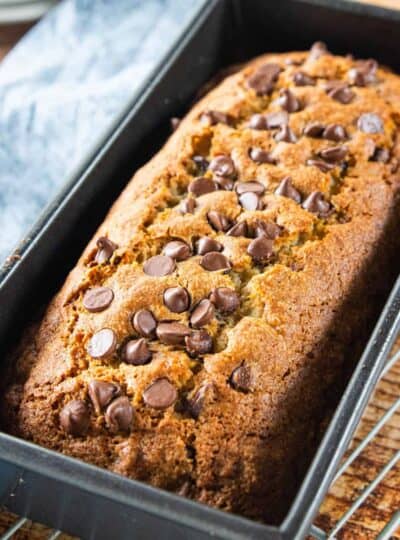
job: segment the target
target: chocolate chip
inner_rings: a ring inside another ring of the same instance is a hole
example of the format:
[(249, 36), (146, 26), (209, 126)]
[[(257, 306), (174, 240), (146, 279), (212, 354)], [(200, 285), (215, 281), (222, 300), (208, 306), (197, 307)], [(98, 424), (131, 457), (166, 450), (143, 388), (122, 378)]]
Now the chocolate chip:
[(225, 270), (229, 270), (231, 267), (230, 263), (226, 257), (220, 253), (216, 252), (209, 252), (203, 256), (200, 262), (200, 264), (205, 270), (212, 271)]
[(303, 134), (310, 137), (317, 138), (321, 137), (323, 133), (325, 128), (324, 125), (318, 122), (311, 122), (305, 126), (304, 131), (303, 129)]
[(377, 62), (372, 59), (368, 60), (359, 62), (357, 66), (350, 69), (348, 73), (348, 77), (351, 84), (362, 87), (372, 83), (376, 82), (376, 73), (378, 66)]
[(343, 104), (347, 104), (351, 102), (355, 96), (355, 93), (351, 90), (347, 84), (340, 81), (332, 81), (327, 84), (325, 88), (328, 95), (333, 99)]
[(190, 246), (186, 242), (179, 240), (169, 242), (165, 245), (163, 250), (163, 254), (177, 261), (183, 261), (189, 258), (192, 254)]
[(307, 165), (316, 167), (322, 171), (323, 172), (327, 172), (333, 169), (336, 165), (332, 163), (329, 163), (325, 161), (316, 159), (308, 159), (306, 162)]
[(293, 76), (293, 80), (296, 86), (313, 86), (317, 83), (316, 82), (314, 78), (304, 73), (305, 72), (297, 71)]
[(240, 237), (246, 237), (248, 233), (247, 221), (242, 221), (237, 223), (226, 232), (227, 236)]
[(321, 151), (320, 154), (321, 158), (326, 161), (330, 163), (337, 163), (343, 160), (347, 154), (348, 150), (346, 146), (336, 146), (328, 148), (327, 148)]
[(251, 116), (249, 123), (249, 127), (252, 129), (260, 130), (264, 130), (269, 129), (268, 127), (267, 120), (266, 116), (262, 114), (255, 114)]
[(101, 412), (114, 398), (118, 397), (121, 393), (121, 388), (118, 384), (110, 382), (104, 381), (94, 380), (90, 380), (88, 387), (88, 393), (94, 407), (96, 414), (101, 414)]
[(256, 221), (253, 227), (255, 237), (265, 236), (270, 239), (273, 240), (281, 235), (282, 229), (280, 226), (275, 223), (271, 222), (265, 222), (261, 220), (256, 220)]
[(279, 105), (286, 111), (289, 113), (298, 112), (301, 108), (300, 102), (298, 99), (289, 89), (282, 89), (279, 96), (278, 101)]
[(93, 287), (85, 292), (83, 299), (83, 305), (88, 311), (93, 312), (100, 312), (108, 308), (112, 302), (114, 298), (114, 294), (111, 288), (105, 287)]
[(293, 132), (290, 128), (289, 125), (283, 125), (278, 132), (274, 137), (277, 142), (281, 142), (281, 141), (289, 143), (295, 143), (297, 140), (297, 138)]
[(209, 164), (208, 160), (204, 157), (200, 155), (193, 155), (192, 159), (196, 165), (198, 170), (200, 173), (204, 173), (207, 171)]
[(149, 348), (144, 338), (140, 338), (135, 340), (129, 340), (124, 347), (122, 354), (122, 360), (126, 363), (132, 365), (144, 365), (150, 362), (152, 358), (152, 353)]
[(95, 260), (98, 264), (102, 264), (108, 261), (111, 257), (118, 246), (113, 242), (106, 237), (99, 237), (96, 243), (98, 248), (97, 254), (96, 252)]
[(247, 83), (248, 87), (252, 88), (258, 95), (267, 95), (271, 93), (281, 70), (280, 65), (272, 63), (268, 63), (261, 66), (248, 78)]
[(385, 148), (376, 148), (371, 159), (373, 161), (379, 162), (386, 163), (390, 160), (390, 155), (389, 151)]
[(155, 336), (155, 333), (157, 322), (151, 311), (145, 309), (141, 309), (134, 314), (132, 322), (133, 326), (137, 333), (144, 337), (150, 338)]
[(212, 338), (207, 331), (203, 330), (199, 330), (191, 333), (190, 336), (185, 337), (185, 342), (186, 348), (189, 354), (193, 356), (204, 355), (212, 352), (213, 347), (213, 343)]
[(247, 249), (247, 253), (252, 257), (254, 261), (262, 263), (268, 262), (273, 254), (273, 241), (265, 236), (258, 237), (251, 241)]
[(277, 162), (276, 158), (273, 157), (270, 152), (266, 151), (261, 148), (255, 147), (249, 150), (249, 156), (252, 161), (262, 164), (263, 163), (276, 164)]
[(190, 183), (188, 187), (188, 191), (196, 197), (198, 197), (214, 191), (218, 190), (218, 186), (211, 178), (203, 177), (198, 177)]
[(60, 427), (67, 433), (74, 436), (82, 436), (87, 432), (90, 422), (90, 413), (87, 404), (82, 400), (70, 400), (63, 408), (60, 413)]
[(241, 365), (234, 369), (231, 374), (229, 381), (231, 385), (234, 389), (239, 391), (246, 392), (250, 391), (252, 386), (252, 378), (251, 371), (249, 366)]
[(236, 192), (240, 195), (247, 192), (253, 192), (259, 195), (262, 195), (265, 191), (265, 186), (261, 183), (257, 181), (250, 181), (248, 182), (238, 182), (235, 187)]
[(184, 338), (189, 335), (190, 335), (191, 331), (188, 327), (178, 322), (172, 321), (174, 322), (160, 322), (157, 327), (156, 332), (158, 339), (163, 343), (169, 345), (180, 345), (184, 343)]
[(217, 176), (215, 179), (215, 181), (219, 187), (219, 188), (224, 190), (227, 191), (231, 191), (233, 188), (233, 184), (234, 186), (233, 180), (227, 177)]
[(212, 210), (207, 213), (207, 217), (210, 224), (216, 231), (225, 231), (229, 229), (231, 225), (231, 223), (228, 218), (219, 212), (215, 211)]
[(213, 110), (209, 110), (202, 113), (200, 117), (201, 122), (211, 126), (218, 124), (216, 123), (221, 123), (229, 125), (232, 125), (233, 119), (231, 115), (219, 111)]
[(195, 328), (199, 328), (206, 325), (213, 319), (214, 315), (214, 305), (207, 299), (202, 299), (197, 305), (192, 312), (190, 319), (191, 325)]
[(223, 247), (222, 244), (215, 240), (211, 238), (207, 237), (201, 237), (196, 243), (196, 253), (199, 255), (204, 255), (207, 253), (214, 251), (222, 251)]
[(217, 175), (222, 176), (228, 177), (234, 175), (235, 171), (235, 167), (233, 161), (229, 156), (225, 155), (219, 155), (211, 160), (209, 167), (209, 169)]
[(250, 211), (261, 210), (263, 207), (263, 203), (260, 197), (257, 193), (251, 192), (246, 192), (241, 195), (240, 194), (239, 201), (241, 206), (246, 210)]
[(206, 397), (210, 394), (215, 392), (215, 385), (212, 383), (203, 383), (199, 388), (194, 394), (188, 402), (188, 410), (191, 415), (194, 419), (198, 419), (199, 416), (203, 408)]
[(324, 55), (329, 54), (329, 52), (325, 43), (321, 41), (318, 41), (314, 43), (310, 49), (309, 56), (307, 57), (311, 60), (315, 60), (319, 58)]
[(179, 126), (181, 122), (181, 119), (177, 117), (171, 117), (170, 119), (170, 123), (172, 131), (176, 131), (176, 130)]
[(165, 290), (163, 295), (164, 303), (169, 310), (176, 313), (181, 313), (189, 309), (190, 303), (190, 297), (188, 292), (186, 288), (180, 287), (172, 287)]
[(143, 394), (143, 399), (146, 404), (151, 407), (157, 409), (165, 409), (172, 405), (176, 401), (178, 396), (176, 388), (171, 384), (167, 378), (159, 378), (154, 381), (151, 385), (146, 388)]
[(108, 328), (103, 328), (95, 333), (91, 338), (88, 344), (87, 349), (88, 354), (93, 358), (102, 358), (107, 356), (111, 356), (115, 352), (117, 344), (117, 339), (114, 331)]
[(210, 301), (214, 304), (217, 310), (223, 313), (232, 313), (238, 308), (240, 304), (240, 300), (239, 296), (236, 291), (227, 287), (214, 288), (209, 297)]
[(377, 114), (371, 113), (364, 113), (358, 118), (357, 122), (357, 126), (360, 131), (371, 134), (382, 133), (384, 129), (382, 120)]
[(320, 217), (327, 217), (331, 213), (332, 209), (330, 203), (325, 200), (323, 195), (321, 192), (315, 191), (310, 194), (305, 200), (302, 205), (303, 208), (308, 211), (316, 214)]
[(291, 177), (287, 176), (282, 180), (276, 189), (274, 193), (277, 195), (289, 198), (293, 200), (297, 203), (301, 203), (301, 194), (293, 187)]
[(158, 255), (152, 257), (146, 261), (143, 267), (143, 270), (147, 275), (155, 277), (162, 277), (170, 274), (174, 271), (176, 267), (175, 262), (171, 257), (164, 255)]
[(188, 213), (193, 214), (196, 207), (196, 201), (192, 197), (186, 198), (188, 199), (183, 200), (180, 206), (180, 210), (182, 214)]
[(268, 129), (272, 129), (279, 128), (284, 125), (288, 124), (289, 120), (289, 116), (287, 112), (288, 111), (280, 111), (276, 112), (270, 113), (266, 115), (266, 120)]
[(113, 400), (108, 407), (105, 414), (106, 423), (111, 432), (116, 433), (120, 431), (127, 432), (131, 430), (134, 414), (134, 410), (127, 396), (122, 396)]
[(347, 132), (343, 126), (339, 124), (329, 124), (324, 130), (322, 134), (322, 138), (338, 142), (345, 140), (348, 138)]

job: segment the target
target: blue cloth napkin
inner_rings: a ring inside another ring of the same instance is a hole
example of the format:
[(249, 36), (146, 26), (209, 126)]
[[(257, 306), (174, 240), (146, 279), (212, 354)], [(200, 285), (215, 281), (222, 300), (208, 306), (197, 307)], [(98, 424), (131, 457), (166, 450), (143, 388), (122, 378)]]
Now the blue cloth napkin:
[(123, 109), (147, 76), (171, 46), (200, 4), (200, 0), (66, 0), (51, 12), (25, 36), (0, 65), (0, 265), (20, 240), (25, 236), (43, 208), (54, 196), (74, 169), (95, 145), (107, 128)]

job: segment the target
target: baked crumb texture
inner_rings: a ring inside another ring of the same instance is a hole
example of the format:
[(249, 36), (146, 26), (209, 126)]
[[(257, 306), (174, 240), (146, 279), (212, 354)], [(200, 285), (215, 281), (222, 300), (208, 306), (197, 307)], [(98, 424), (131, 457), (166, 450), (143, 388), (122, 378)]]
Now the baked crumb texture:
[(320, 42), (309, 51), (261, 56), (224, 80), (193, 108), (158, 154), (135, 175), (88, 246), (38, 328), (31, 329), (13, 357), (13, 374), (3, 394), (2, 417), (7, 430), (34, 442), (122, 474), (252, 518), (277, 522), (285, 512), (312, 453), (330, 400), (352, 358), (359, 353), (378, 290), (388, 286), (386, 277), (387, 261), (398, 183), (400, 82), (397, 76), (373, 62), (331, 55)]

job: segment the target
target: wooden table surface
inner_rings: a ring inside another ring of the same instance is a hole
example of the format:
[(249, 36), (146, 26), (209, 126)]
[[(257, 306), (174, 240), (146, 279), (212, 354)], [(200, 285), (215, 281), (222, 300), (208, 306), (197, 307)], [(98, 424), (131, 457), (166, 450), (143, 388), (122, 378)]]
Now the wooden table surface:
[[(346, 472), (332, 487), (323, 504), (316, 522), (323, 530), (329, 530), (347, 509), (360, 492), (374, 477), (400, 446), (400, 411), (397, 411), (375, 439), (367, 447)], [(398, 463), (374, 492), (352, 517), (344, 528), (338, 533), (337, 538), (341, 540), (373, 540), (389, 519), (395, 510), (400, 510), (400, 463)], [(400, 381), (400, 361), (380, 382), (353, 440), (352, 447), (364, 437), (399, 395)], [(30, 24), (20, 24), (13, 26), (0, 26), (0, 60), (30, 27)], [(16, 540), (46, 540), (50, 531), (44, 526), (29, 522), (12, 538)], [(17, 518), (8, 512), (1, 512), (0, 517), (0, 534), (4, 533)], [(400, 9), (400, 0), (357, 0), (361, 2)], [(68, 535), (60, 535), (59, 540), (72, 540)], [(392, 539), (400, 539), (400, 530), (392, 535)], [(400, 347), (400, 339), (396, 346)]]

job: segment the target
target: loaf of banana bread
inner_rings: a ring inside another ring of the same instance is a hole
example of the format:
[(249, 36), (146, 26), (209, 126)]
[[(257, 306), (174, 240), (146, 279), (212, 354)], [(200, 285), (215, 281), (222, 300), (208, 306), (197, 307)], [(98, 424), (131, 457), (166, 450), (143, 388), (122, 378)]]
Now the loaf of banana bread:
[(396, 246), (400, 103), (400, 79), (373, 60), (360, 61), (331, 54), (321, 42), (306, 52), (270, 54), (255, 59), (230, 76), (195, 105), (159, 153), (133, 177), (49, 307), (42, 322), (28, 331), (13, 356), (1, 403), (2, 426), (13, 434), (110, 470), (224, 509), (257, 519), (275, 522), (282, 518), (314, 450), (325, 415), (350, 366), (359, 353), (394, 268), (393, 250)]

